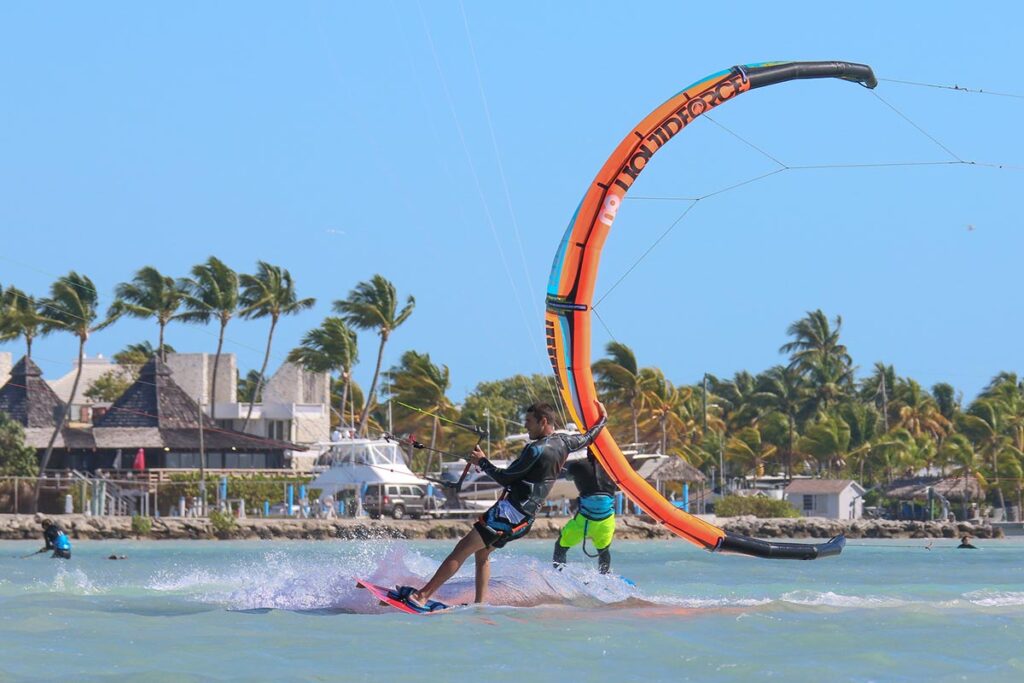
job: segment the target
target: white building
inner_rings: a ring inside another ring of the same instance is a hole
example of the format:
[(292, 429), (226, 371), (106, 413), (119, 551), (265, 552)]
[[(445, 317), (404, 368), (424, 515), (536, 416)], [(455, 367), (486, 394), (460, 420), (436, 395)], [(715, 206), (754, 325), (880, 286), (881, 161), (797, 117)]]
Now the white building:
[(864, 488), (859, 484), (851, 480), (811, 479), (795, 479), (784, 490), (785, 499), (805, 516), (835, 519), (858, 519), (862, 517)]
[[(262, 391), (262, 401), (253, 405), (251, 417), (244, 431), (258, 436), (305, 445), (328, 441), (330, 433), (330, 377), (328, 373), (311, 373), (294, 364), (286, 362), (266, 379)], [(167, 364), (173, 372), (177, 384), (192, 397), (202, 397), (206, 413), (215, 419), (220, 426), (241, 431), (250, 405), (237, 400), (238, 373), (235, 354), (222, 354), (217, 370), (216, 400), (211, 404), (214, 355), (210, 354), (187, 354), (173, 353), (167, 355)]]
[(9, 378), (12, 365), (12, 352), (0, 352), (0, 387), (7, 382)]
[[(271, 439), (306, 445), (327, 441), (330, 433), (330, 376), (326, 373), (310, 373), (287, 361), (266, 379), (262, 392), (262, 402), (254, 404), (251, 417), (244, 432)], [(216, 398), (212, 397), (214, 354), (200, 353), (168, 353), (166, 364), (172, 372), (176, 384), (192, 399), (203, 404), (206, 414), (214, 418), (220, 426), (240, 431), (249, 409), (249, 404), (237, 401), (238, 377), (236, 356), (231, 353), (222, 353), (217, 369)], [(104, 409), (108, 404), (97, 406), (84, 394), (95, 381), (107, 372), (121, 370), (129, 375), (129, 370), (100, 356), (84, 359), (82, 376), (70, 412), (70, 421), (91, 423), (95, 411)], [(58, 397), (66, 402), (69, 397), (77, 368), (77, 360), (67, 374), (49, 383)], [(0, 353), (0, 387), (10, 370), (10, 353)]]
[[(116, 364), (99, 354), (95, 358), (83, 357), (82, 372), (74, 400), (71, 404), (68, 418), (70, 422), (92, 423), (92, 407), (97, 402), (86, 396), (85, 392), (102, 376), (112, 371), (121, 371), (128, 379), (132, 375), (122, 366)], [(61, 401), (67, 403), (71, 393), (78, 367), (78, 361), (76, 357), (72, 364), (71, 370), (59, 378), (48, 383)]]

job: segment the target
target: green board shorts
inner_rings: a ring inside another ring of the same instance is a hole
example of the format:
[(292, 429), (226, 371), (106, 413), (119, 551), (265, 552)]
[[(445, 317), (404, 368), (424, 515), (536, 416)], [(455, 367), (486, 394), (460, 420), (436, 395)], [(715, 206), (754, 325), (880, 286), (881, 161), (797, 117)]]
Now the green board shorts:
[(613, 540), (615, 529), (615, 515), (611, 514), (608, 518), (598, 521), (590, 520), (577, 513), (562, 529), (559, 540), (560, 547), (569, 548), (582, 542), (585, 537), (591, 539), (598, 550), (602, 550), (608, 547)]

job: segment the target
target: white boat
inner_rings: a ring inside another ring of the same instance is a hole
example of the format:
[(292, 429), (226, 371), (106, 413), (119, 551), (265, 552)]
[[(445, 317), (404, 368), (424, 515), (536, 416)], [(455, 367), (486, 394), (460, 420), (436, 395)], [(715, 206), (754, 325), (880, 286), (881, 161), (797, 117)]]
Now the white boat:
[(337, 497), (340, 491), (361, 492), (364, 485), (380, 483), (391, 484), (420, 485), (426, 490), (430, 482), (414, 474), (408, 466), (405, 453), (398, 443), (382, 439), (346, 439), (338, 441), (315, 443), (320, 452), (313, 470), (319, 473), (308, 487), (322, 489), (322, 496), (331, 495)]

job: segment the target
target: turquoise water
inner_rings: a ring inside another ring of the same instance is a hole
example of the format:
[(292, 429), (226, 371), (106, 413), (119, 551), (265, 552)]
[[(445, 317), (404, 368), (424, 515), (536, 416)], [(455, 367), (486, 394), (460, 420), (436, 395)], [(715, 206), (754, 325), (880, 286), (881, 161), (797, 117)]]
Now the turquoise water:
[[(747, 681), (773, 678), (782, 681), (1024, 681), (1024, 541), (980, 541), (982, 551), (956, 551), (954, 541), (938, 541), (927, 551), (923, 541), (851, 541), (842, 556), (813, 562), (781, 562), (708, 554), (679, 541), (616, 542), (614, 567), (638, 586), (599, 576), (576, 548), (569, 571), (559, 574), (548, 567), (552, 542), (523, 540), (494, 555), (492, 605), (418, 618), (377, 606), (352, 580), (358, 576), (384, 583), (419, 583), (452, 546), (453, 542), (76, 542), (72, 561), (17, 557), (39, 546), (29, 542), (0, 542), (0, 680), (171, 680), (564, 681)], [(472, 568), (468, 566), (436, 598), (459, 603), (472, 597)], [(125, 561), (105, 560), (110, 553), (128, 555)]]

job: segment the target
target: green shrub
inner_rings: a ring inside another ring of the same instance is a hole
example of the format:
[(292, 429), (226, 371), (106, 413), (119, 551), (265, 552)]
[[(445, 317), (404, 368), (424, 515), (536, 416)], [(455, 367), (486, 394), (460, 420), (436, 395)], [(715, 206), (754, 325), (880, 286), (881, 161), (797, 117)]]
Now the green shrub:
[[(293, 484), (295, 493), (295, 502), (298, 503), (299, 486), (313, 481), (311, 476), (296, 476), (284, 469), (280, 476), (255, 475), (231, 476), (228, 480), (228, 498), (245, 500), (247, 510), (252, 511), (262, 509), (263, 501), (267, 500), (273, 505), (284, 502), (287, 483)], [(160, 484), (158, 505), (161, 511), (177, 510), (179, 497), (183, 496), (191, 502), (191, 498), (199, 496), (199, 472), (172, 474), (170, 482)], [(206, 483), (207, 499), (212, 507), (215, 503), (220, 476), (208, 477)], [(321, 492), (317, 489), (308, 489), (309, 500), (315, 500)]]
[(218, 510), (214, 510), (209, 513), (209, 519), (216, 535), (221, 538), (231, 536), (237, 529), (237, 523), (234, 517), (229, 513)]
[(151, 532), (153, 523), (151, 518), (138, 515), (132, 515), (131, 525), (132, 531), (136, 536), (148, 536)]
[(751, 497), (733, 496), (727, 496), (715, 502), (715, 514), (720, 517), (728, 517), (744, 515), (751, 515), (761, 518), (786, 517), (801, 517), (800, 513), (788, 501), (758, 496)]

